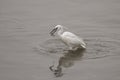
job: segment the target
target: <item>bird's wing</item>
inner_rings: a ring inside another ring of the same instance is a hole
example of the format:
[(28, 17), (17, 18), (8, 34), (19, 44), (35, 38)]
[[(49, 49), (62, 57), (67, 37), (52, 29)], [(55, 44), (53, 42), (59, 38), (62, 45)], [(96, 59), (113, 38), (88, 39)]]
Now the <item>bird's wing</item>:
[(85, 44), (82, 38), (80, 38), (74, 34), (70, 32), (64, 32), (62, 35), (62, 37), (70, 41), (75, 42), (77, 41), (81, 44), (85, 45)]
[(70, 32), (65, 32), (61, 35), (63, 36), (75, 38), (78, 38), (76, 35)]
[(61, 35), (68, 38), (76, 39), (77, 41), (77, 39), (80, 40), (82, 38), (80, 38), (74, 34), (70, 32), (65, 32)]

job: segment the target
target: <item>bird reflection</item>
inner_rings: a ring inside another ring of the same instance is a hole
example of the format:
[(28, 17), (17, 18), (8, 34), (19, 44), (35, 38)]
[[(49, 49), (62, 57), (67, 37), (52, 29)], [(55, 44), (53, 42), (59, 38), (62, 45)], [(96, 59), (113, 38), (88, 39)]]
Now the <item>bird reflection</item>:
[[(59, 58), (57, 67), (56, 65), (53, 65), (48, 68), (53, 72), (56, 77), (60, 77), (63, 76), (62, 68), (65, 67), (63, 68), (68, 68), (74, 65), (74, 62), (78, 60), (81, 60), (84, 52), (85, 52), (85, 49), (78, 49), (74, 51), (70, 50), (67, 50), (69, 51), (65, 52), (63, 56)], [(55, 68), (55, 66), (56, 66), (56, 67)]]

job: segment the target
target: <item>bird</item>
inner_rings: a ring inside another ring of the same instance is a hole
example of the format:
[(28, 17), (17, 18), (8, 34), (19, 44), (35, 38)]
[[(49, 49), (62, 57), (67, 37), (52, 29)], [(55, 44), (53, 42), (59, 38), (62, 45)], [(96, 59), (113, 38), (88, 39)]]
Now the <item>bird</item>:
[(57, 34), (60, 39), (64, 44), (68, 46), (69, 50), (77, 50), (78, 48), (82, 49), (86, 49), (86, 43), (83, 41), (84, 40), (73, 33), (68, 31), (63, 30), (67, 27), (65, 27), (61, 25), (56, 25), (52, 30), (50, 33), (51, 36), (55, 36), (56, 31), (57, 33)]

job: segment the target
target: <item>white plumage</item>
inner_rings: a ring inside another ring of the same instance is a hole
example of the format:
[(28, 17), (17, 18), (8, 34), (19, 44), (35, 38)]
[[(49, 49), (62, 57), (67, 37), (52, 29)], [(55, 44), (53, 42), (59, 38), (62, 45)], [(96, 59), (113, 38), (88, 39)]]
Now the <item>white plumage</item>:
[(70, 50), (76, 50), (77, 48), (81, 48), (85, 49), (86, 48), (86, 44), (84, 42), (82, 38), (80, 38), (74, 34), (70, 32), (66, 31), (63, 30), (64, 27), (60, 25), (56, 25), (58, 26), (54, 26), (56, 27), (50, 32), (51, 36), (54, 36), (54, 34), (57, 30), (57, 34), (62, 41), (68, 46)]

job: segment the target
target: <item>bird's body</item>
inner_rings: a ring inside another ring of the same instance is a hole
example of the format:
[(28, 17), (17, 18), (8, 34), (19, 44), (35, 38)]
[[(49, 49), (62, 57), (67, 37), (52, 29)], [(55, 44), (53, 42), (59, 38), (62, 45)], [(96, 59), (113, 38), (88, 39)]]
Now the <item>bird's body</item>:
[(70, 50), (76, 50), (77, 48), (81, 48), (85, 49), (86, 48), (86, 44), (84, 43), (83, 39), (80, 38), (74, 34), (70, 32), (66, 31), (63, 30), (63, 26), (59, 25), (58, 25), (51, 31), (51, 35), (53, 35), (57, 30), (57, 33), (60, 39), (68, 46)]
[(85, 44), (82, 39), (78, 37), (74, 34), (70, 32), (65, 32), (61, 35), (61, 39), (70, 49), (81, 48), (86, 48), (85, 45)]

